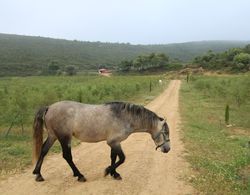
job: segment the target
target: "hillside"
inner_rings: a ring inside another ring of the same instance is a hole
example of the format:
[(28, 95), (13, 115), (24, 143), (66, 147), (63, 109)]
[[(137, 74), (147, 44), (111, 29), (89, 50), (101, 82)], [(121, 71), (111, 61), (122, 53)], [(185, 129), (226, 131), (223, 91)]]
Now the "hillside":
[(225, 51), (229, 48), (236, 47), (243, 47), (250, 42), (234, 41), (212, 41), (192, 42), (171, 44), (159, 45), (136, 45), (116, 43), (89, 42), (75, 41), (38, 37), (16, 35), (0, 34), (0, 76), (13, 75), (38, 75), (51, 61), (57, 61), (60, 66), (75, 65), (81, 70), (97, 69), (99, 65), (105, 65), (109, 67), (114, 67), (122, 60), (131, 59), (141, 54), (147, 54), (153, 52), (159, 52), (164, 53), (172, 59), (178, 58), (179, 60), (186, 61), (192, 60), (195, 56), (200, 55), (209, 50), (213, 50), (215, 52)]

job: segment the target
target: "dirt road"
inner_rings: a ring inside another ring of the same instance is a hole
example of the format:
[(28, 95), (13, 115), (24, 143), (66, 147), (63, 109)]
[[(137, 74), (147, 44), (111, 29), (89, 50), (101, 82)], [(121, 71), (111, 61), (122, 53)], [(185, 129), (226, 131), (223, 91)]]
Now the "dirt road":
[(178, 125), (179, 121), (178, 104), (180, 81), (174, 80), (169, 85), (168, 89), (163, 92), (160, 96), (146, 106), (148, 108), (160, 115), (166, 117), (170, 127), (171, 150), (167, 155), (159, 151), (155, 151), (155, 145), (149, 134), (139, 133), (131, 135), (127, 140), (121, 143), (126, 156), (126, 160), (124, 164), (118, 168), (118, 172), (122, 175), (123, 179), (122, 181), (113, 180), (110, 176), (103, 178), (104, 170), (110, 162), (110, 148), (103, 142), (93, 144), (83, 143), (73, 149), (73, 157), (77, 166), (84, 174), (88, 181), (84, 183), (77, 182), (76, 178), (72, 177), (72, 173), (70, 168), (60, 154), (48, 156), (43, 165), (42, 171), (45, 181), (40, 183), (35, 182), (32, 173), (32, 168), (27, 169), (24, 173), (13, 176), (6, 180), (0, 183), (0, 194), (92, 194), (156, 194), (166, 195), (185, 194), (193, 194), (192, 188), (184, 183), (180, 178), (187, 174), (188, 170), (188, 164), (182, 159), (183, 151), (183, 146), (180, 140)]

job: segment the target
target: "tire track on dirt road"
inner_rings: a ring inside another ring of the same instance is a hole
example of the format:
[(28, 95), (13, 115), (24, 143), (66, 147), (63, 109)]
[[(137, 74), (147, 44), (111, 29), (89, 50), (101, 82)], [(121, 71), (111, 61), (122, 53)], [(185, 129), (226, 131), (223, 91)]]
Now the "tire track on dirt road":
[(122, 143), (123, 149), (127, 158), (124, 164), (118, 168), (118, 172), (123, 176), (123, 181), (118, 181), (114, 180), (110, 177), (103, 177), (105, 167), (109, 166), (110, 160), (110, 149), (105, 142), (96, 143), (92, 144), (88, 143), (82, 143), (73, 149), (73, 157), (76, 165), (87, 178), (87, 182), (81, 183), (72, 177), (72, 173), (70, 168), (60, 154), (50, 155), (45, 161), (42, 168), (42, 173), (45, 179), (42, 183), (35, 182), (32, 174), (32, 168), (27, 168), (23, 173), (12, 176), (0, 183), (0, 194), (92, 194), (162, 194), (172, 195), (179, 194), (193, 194), (194, 190), (180, 179), (189, 172), (188, 165), (182, 158), (184, 148), (180, 138), (178, 125), (179, 121), (178, 104), (179, 94), (179, 90), (181, 82), (177, 80), (170, 81), (168, 88), (159, 96), (146, 106), (149, 109), (166, 118), (170, 128), (171, 150), (167, 155), (155, 150), (155, 145), (149, 134), (143, 133), (132, 134), (129, 138)]

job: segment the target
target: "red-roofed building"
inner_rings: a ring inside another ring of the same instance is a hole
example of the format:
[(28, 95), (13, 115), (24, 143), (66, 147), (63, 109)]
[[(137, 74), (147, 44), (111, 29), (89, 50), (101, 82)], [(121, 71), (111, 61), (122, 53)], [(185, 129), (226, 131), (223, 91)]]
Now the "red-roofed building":
[(112, 72), (110, 70), (103, 68), (101, 69), (99, 69), (98, 72), (100, 75), (105, 76), (111, 76)]

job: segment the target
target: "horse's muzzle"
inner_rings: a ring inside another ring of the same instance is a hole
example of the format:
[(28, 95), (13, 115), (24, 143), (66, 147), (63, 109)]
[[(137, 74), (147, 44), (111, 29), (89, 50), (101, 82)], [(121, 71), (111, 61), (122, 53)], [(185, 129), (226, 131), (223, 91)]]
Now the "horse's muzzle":
[(170, 147), (163, 147), (165, 146), (161, 147), (161, 152), (166, 153), (168, 153), (170, 151)]

